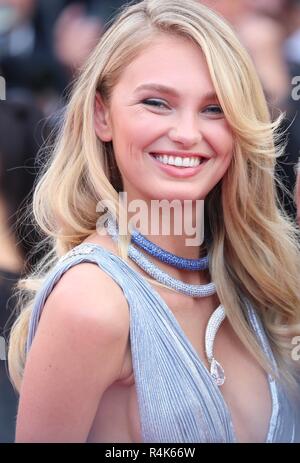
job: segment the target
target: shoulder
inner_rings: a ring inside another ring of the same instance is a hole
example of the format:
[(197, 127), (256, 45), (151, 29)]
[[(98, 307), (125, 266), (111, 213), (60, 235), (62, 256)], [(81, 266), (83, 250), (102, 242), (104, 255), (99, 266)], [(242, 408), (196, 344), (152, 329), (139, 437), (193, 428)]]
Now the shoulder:
[(56, 442), (85, 441), (94, 418), (101, 398), (106, 389), (121, 378), (125, 356), (127, 351), (129, 334), (129, 313), (127, 303), (120, 287), (99, 267), (92, 263), (80, 263), (67, 270), (55, 286), (46, 300), (37, 331), (27, 358), (20, 394), (20, 401), (17, 424), (17, 440), (30, 442), (49, 441)]
[(129, 329), (129, 312), (127, 303), (122, 290), (116, 282), (103, 270), (95, 263), (84, 262), (75, 265), (66, 271), (55, 286), (46, 301), (41, 319), (41, 324), (44, 317), (49, 322), (62, 323), (73, 330), (77, 328), (84, 336), (89, 335), (101, 336), (102, 342), (107, 341), (127, 338)]
[[(63, 274), (52, 290), (45, 304), (45, 310), (50, 305), (57, 305), (62, 306), (60, 310), (61, 314), (65, 313), (75, 319), (77, 318), (88, 321), (92, 319), (99, 324), (104, 325), (108, 324), (107, 328), (111, 328), (117, 336), (119, 328), (124, 327), (129, 320), (128, 308), (126, 300), (121, 287), (117, 284), (115, 280), (95, 262), (83, 262), (72, 265), (68, 270), (63, 272)], [(85, 250), (86, 245), (92, 244), (98, 246), (112, 254), (117, 254), (117, 246), (108, 234), (101, 236), (96, 232), (89, 236), (78, 246), (71, 251), (80, 250), (90, 256), (89, 250)]]
[[(73, 265), (67, 270), (63, 274), (52, 290), (46, 301), (43, 313), (48, 310), (48, 306), (54, 306), (54, 312), (59, 307), (60, 316), (66, 316), (71, 321), (85, 323), (95, 323), (94, 327), (107, 330), (107, 334), (113, 336), (120, 336), (128, 334), (129, 326), (129, 312), (127, 302), (122, 289), (111, 276), (105, 271), (95, 262), (81, 262)], [(116, 247), (109, 241), (109, 237), (100, 237), (93, 234), (82, 242), (81, 250), (85, 253), (85, 244), (95, 244), (112, 253), (117, 253)]]

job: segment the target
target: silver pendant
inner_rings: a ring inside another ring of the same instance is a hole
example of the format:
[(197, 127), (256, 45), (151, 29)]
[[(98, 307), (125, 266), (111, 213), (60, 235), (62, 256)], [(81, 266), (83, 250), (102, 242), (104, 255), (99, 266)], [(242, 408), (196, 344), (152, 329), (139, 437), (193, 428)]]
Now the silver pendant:
[(214, 381), (217, 386), (222, 386), (226, 379), (223, 367), (214, 357), (213, 352), (213, 347), (215, 338), (218, 330), (221, 324), (225, 318), (225, 313), (224, 308), (221, 304), (213, 313), (210, 318), (207, 325), (205, 333), (205, 350), (208, 361), (210, 364), (210, 373)]
[(213, 379), (217, 386), (222, 386), (224, 383), (226, 378), (225, 375), (224, 370), (220, 363), (213, 358), (210, 365), (210, 373)]

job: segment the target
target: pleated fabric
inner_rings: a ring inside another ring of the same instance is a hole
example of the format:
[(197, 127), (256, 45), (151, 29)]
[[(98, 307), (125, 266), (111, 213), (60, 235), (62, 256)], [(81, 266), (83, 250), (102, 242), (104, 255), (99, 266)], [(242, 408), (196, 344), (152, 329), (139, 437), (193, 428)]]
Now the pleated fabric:
[[(130, 313), (130, 336), (132, 359), (139, 410), (143, 442), (156, 443), (232, 443), (237, 441), (229, 410), (219, 388), (213, 381), (208, 371), (169, 308), (161, 297), (143, 276), (129, 266), (124, 260), (97, 244), (91, 243), (81, 243), (60, 259), (49, 275), (36, 296), (30, 321), (27, 343), (27, 351), (30, 349), (46, 299), (63, 274), (74, 265), (84, 262), (95, 263), (119, 285), (127, 301)], [(299, 418), (299, 412), (289, 398), (282, 385), (269, 375), (268, 379), (272, 401), (272, 410), (266, 442), (291, 442), (298, 441), (296, 434), (296, 423)], [(277, 368), (269, 343), (257, 314), (249, 302), (245, 299), (245, 310), (250, 326), (255, 333), (260, 344), (275, 368)]]

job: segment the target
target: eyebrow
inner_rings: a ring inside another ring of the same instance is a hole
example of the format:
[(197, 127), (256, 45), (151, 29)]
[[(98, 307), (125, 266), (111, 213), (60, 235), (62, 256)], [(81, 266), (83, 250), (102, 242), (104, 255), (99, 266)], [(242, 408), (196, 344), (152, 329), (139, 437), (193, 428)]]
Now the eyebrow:
[[(156, 90), (163, 93), (172, 95), (173, 96), (179, 97), (179, 94), (174, 88), (168, 87), (164, 85), (153, 83), (149, 83), (147, 84), (143, 84), (139, 86), (135, 89), (134, 93), (136, 93), (142, 90)], [(202, 99), (207, 100), (214, 99), (218, 99), (218, 98), (215, 91), (209, 91), (202, 95)]]

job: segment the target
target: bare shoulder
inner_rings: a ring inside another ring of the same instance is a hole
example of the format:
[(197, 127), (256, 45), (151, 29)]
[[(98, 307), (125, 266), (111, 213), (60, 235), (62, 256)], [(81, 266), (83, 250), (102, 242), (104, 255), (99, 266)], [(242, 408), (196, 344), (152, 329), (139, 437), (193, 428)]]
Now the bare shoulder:
[(65, 272), (46, 300), (40, 322), (27, 359), (20, 395), (16, 437), (18, 441), (37, 442), (81, 442), (86, 440), (102, 396), (106, 389), (121, 377), (122, 370), (129, 337), (129, 312), (127, 302), (120, 287), (98, 265), (91, 263), (79, 263)]
[(78, 328), (78, 335), (80, 334), (82, 348), (90, 336), (95, 336), (105, 342), (115, 341), (117, 339), (121, 339), (125, 340), (128, 336), (129, 328), (129, 312), (127, 302), (120, 286), (103, 270), (95, 263), (84, 262), (75, 265), (66, 271), (53, 289), (45, 303), (40, 323), (43, 324), (43, 318), (45, 323), (52, 323), (56, 326), (63, 323), (65, 327), (71, 329), (74, 333)]
[[(100, 330), (104, 339), (124, 337), (128, 337), (129, 327), (129, 312), (127, 302), (121, 287), (116, 283), (112, 277), (103, 270), (95, 263), (83, 262), (73, 266), (64, 273), (59, 281), (54, 288), (46, 301), (43, 313), (50, 313), (46, 316), (51, 317), (50, 312), (54, 315), (56, 312), (58, 317), (65, 317), (67, 323), (84, 323), (87, 330), (90, 325), (90, 329)], [(112, 252), (116, 252), (116, 248), (108, 236), (101, 236), (94, 234), (83, 241), (83, 244), (87, 242), (98, 244)]]
[(63, 275), (51, 293), (45, 304), (44, 311), (51, 305), (56, 312), (56, 307), (60, 307), (61, 316), (66, 315), (76, 320), (89, 323), (89, 321), (95, 322), (97, 326), (109, 330), (109, 333), (116, 336), (120, 335), (129, 328), (129, 313), (126, 299), (120, 286), (103, 270), (97, 264), (85, 262), (73, 266), (67, 271)]

